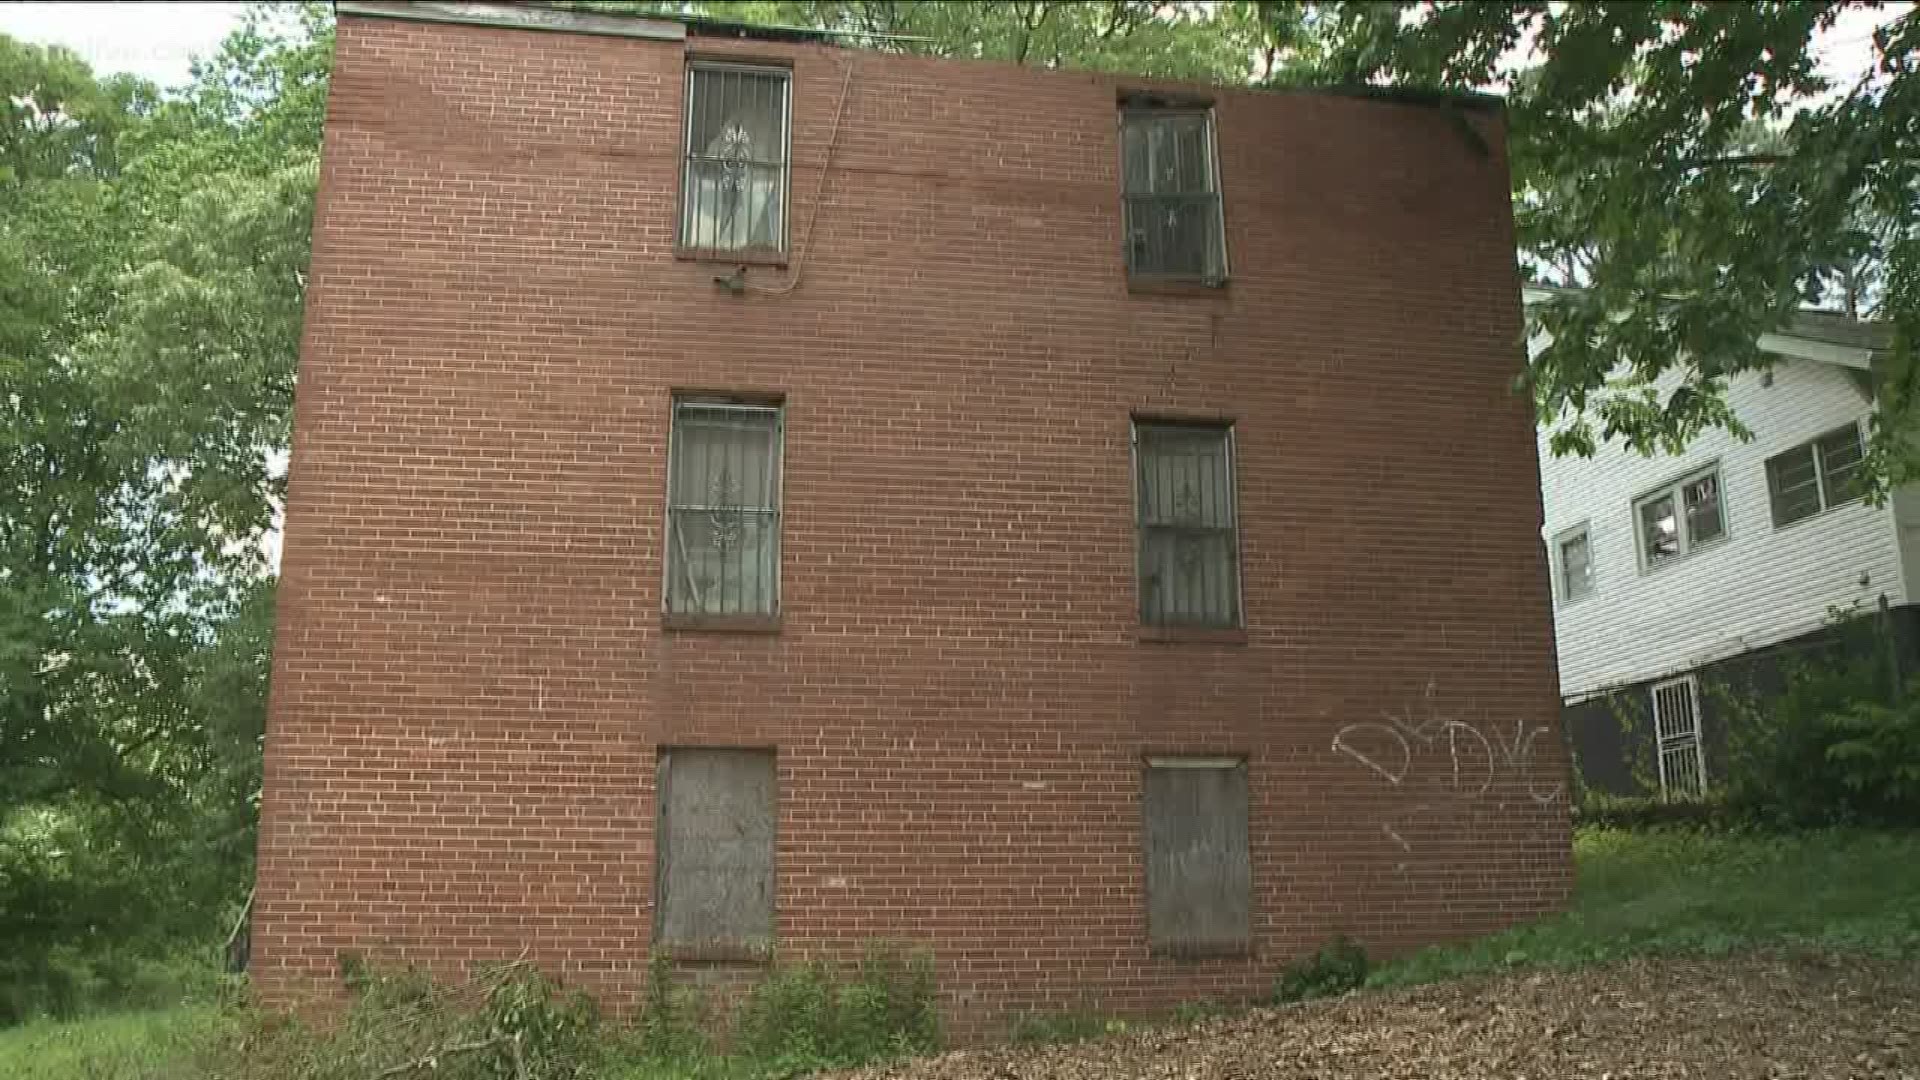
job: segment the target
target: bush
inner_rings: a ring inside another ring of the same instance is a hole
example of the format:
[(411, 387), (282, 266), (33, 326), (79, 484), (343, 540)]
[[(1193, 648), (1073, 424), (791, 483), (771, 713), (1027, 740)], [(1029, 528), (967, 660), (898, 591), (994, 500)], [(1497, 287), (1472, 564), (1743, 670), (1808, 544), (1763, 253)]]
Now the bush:
[(1360, 945), (1344, 935), (1338, 935), (1313, 955), (1284, 968), (1274, 987), (1273, 1000), (1279, 1003), (1296, 1002), (1338, 995), (1359, 987), (1365, 983), (1369, 966), (1365, 951)]
[(1728, 713), (1729, 757), (1725, 797), (1730, 811), (1766, 826), (1807, 827), (1853, 824), (1912, 825), (1920, 822), (1920, 676), (1895, 687), (1891, 633), (1868, 616), (1836, 614), (1833, 646), (1784, 664), (1785, 690), (1774, 698), (1717, 687), (1713, 693)]
[(817, 963), (776, 968), (749, 996), (736, 1015), (732, 1031), (732, 1047), (743, 1056), (768, 1062), (772, 1074), (788, 1074), (820, 1068), (844, 1067), (936, 1049), (940, 1041), (931, 958), (923, 953), (904, 955), (888, 946), (871, 947), (849, 981), (840, 981), (828, 967)]
[(177, 1065), (180, 1076), (286, 1078), (290, 1080), (364, 1080), (369, 1077), (428, 1074), (442, 1080), (581, 1080), (605, 1074), (607, 1035), (590, 1000), (578, 992), (566, 992), (520, 962), (480, 971), (463, 984), (439, 985), (417, 971), (379, 971), (343, 957), (342, 973), (352, 1000), (339, 1023), (317, 1028), (279, 1017), (242, 1014), (222, 1030), (221, 1038)]

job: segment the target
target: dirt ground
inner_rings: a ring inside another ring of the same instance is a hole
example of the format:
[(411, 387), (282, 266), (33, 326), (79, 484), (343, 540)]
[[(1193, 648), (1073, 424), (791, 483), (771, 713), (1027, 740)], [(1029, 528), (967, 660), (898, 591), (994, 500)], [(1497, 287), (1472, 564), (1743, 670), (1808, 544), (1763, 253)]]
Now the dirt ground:
[(1589, 971), (1521, 973), (1258, 1011), (1187, 1027), (1162, 1027), (1077, 1045), (963, 1051), (851, 1073), (867, 1080), (1033, 1080), (1041, 1078), (1152, 1078), (1156, 1080), (1247, 1080), (1270, 1077), (1346, 1080), (1350, 1078), (1610, 1078), (1920, 1078), (1920, 965), (1845, 961), (1816, 957), (1746, 956), (1737, 958), (1633, 961)]

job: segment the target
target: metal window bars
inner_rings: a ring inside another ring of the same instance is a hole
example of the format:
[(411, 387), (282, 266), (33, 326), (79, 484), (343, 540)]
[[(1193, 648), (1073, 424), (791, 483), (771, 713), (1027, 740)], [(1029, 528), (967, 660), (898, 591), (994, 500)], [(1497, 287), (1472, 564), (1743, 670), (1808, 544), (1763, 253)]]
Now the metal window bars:
[(1237, 628), (1240, 624), (1240, 590), (1231, 429), (1223, 426), (1136, 422), (1134, 435), (1139, 539), (1140, 615), (1147, 625)]
[(1191, 109), (1126, 109), (1122, 116), (1125, 257), (1129, 274), (1141, 278), (1170, 278), (1216, 283), (1226, 275), (1223, 226), (1210, 111)]
[(698, 63), (688, 67), (680, 241), (683, 247), (705, 251), (778, 253), (786, 250), (790, 123), (790, 73), (785, 70), (725, 64)]
[(1705, 774), (1702, 745), (1697, 680), (1689, 675), (1655, 684), (1651, 689), (1653, 704), (1657, 764), (1662, 797), (1667, 800), (1700, 798), (1705, 792)]
[(720, 615), (772, 615), (778, 612), (779, 583), (781, 411), (775, 406), (680, 400), (674, 406), (669, 483), (667, 610), (677, 613)]

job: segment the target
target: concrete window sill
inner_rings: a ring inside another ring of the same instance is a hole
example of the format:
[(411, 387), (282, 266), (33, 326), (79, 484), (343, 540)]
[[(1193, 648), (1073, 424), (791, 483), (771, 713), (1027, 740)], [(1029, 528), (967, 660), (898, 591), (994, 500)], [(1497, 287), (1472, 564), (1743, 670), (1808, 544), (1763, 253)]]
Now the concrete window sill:
[(1138, 640), (1144, 642), (1169, 643), (1191, 643), (1243, 645), (1248, 644), (1248, 634), (1244, 628), (1225, 628), (1162, 626), (1141, 626), (1138, 630)]
[(670, 612), (662, 614), (661, 625), (662, 630), (762, 634), (778, 634), (781, 630), (781, 617), (777, 615), (714, 615)]

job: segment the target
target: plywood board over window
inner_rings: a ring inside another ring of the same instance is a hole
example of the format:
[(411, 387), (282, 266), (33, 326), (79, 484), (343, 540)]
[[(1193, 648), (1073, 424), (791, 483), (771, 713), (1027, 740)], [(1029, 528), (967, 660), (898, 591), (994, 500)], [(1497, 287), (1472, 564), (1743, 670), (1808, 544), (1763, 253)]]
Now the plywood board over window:
[(1240, 758), (1174, 757), (1148, 759), (1143, 797), (1149, 942), (1154, 952), (1185, 957), (1246, 954), (1251, 948), (1251, 875), (1248, 842), (1248, 791), (1246, 763)]
[(722, 959), (763, 957), (769, 953), (774, 940), (775, 826), (777, 815), (775, 755), (771, 750), (696, 748), (672, 748), (661, 752), (658, 787), (656, 943), (678, 955)]

